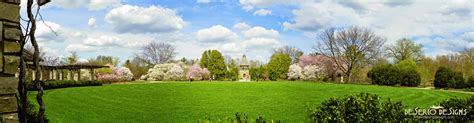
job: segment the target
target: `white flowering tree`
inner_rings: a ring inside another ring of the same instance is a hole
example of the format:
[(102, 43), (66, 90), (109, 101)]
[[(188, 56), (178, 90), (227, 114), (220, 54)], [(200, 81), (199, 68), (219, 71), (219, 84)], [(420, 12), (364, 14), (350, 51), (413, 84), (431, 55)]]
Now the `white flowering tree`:
[(172, 63), (167, 63), (165, 64), (158, 64), (156, 65), (152, 68), (148, 70), (148, 74), (141, 77), (142, 80), (147, 80), (154, 81), (167, 80), (165, 79), (165, 75), (173, 66), (177, 66), (176, 64)]
[(298, 64), (294, 64), (290, 66), (289, 69), (288, 74), (287, 72), (288, 79), (293, 80), (297, 80), (301, 78), (302, 78), (302, 69)]
[(170, 70), (168, 70), (165, 74), (164, 79), (167, 80), (181, 80), (183, 79), (185, 75), (183, 69), (178, 65), (173, 66)]
[(133, 79), (133, 74), (129, 68), (125, 67), (121, 67), (120, 70), (121, 73), (122, 71), (122, 78), (127, 81), (129, 81)]
[(320, 79), (324, 76), (323, 72), (324, 72), (322, 67), (321, 67), (317, 65), (308, 65), (304, 67), (302, 71), (302, 76), (303, 74), (302, 78), (305, 80), (315, 80)]

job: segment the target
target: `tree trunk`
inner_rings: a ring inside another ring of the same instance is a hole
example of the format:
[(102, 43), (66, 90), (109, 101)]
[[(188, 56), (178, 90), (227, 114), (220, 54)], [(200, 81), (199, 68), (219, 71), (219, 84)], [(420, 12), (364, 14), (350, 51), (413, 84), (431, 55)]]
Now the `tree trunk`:
[[(45, 108), (44, 103), (42, 99), (43, 93), (43, 89), (41, 84), (42, 84), (40, 79), (41, 73), (40, 74), (41, 70), (39, 63), (39, 47), (35, 37), (36, 24), (36, 20), (32, 12), (32, 8), (33, 0), (28, 0), (27, 5), (27, 12), (29, 20), (31, 23), (31, 27), (29, 35), (30, 36), (30, 40), (34, 48), (33, 61), (35, 68), (35, 76), (37, 76), (34, 81), (35, 87), (36, 85), (37, 93), (36, 98), (39, 105), (38, 118), (38, 119), (40, 123), (44, 123), (45, 121), (44, 116)], [(38, 11), (36, 12), (39, 12), (39, 7), (38, 5)]]

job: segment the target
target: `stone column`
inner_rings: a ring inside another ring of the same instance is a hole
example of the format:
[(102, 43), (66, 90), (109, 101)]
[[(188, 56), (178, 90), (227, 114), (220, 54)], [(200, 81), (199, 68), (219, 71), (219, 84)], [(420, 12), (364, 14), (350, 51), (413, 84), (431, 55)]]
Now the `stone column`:
[(53, 79), (53, 75), (52, 70), (48, 70), (48, 80), (52, 80)]
[(55, 69), (52, 70), (53, 75), (53, 79), (56, 80), (58, 80), (57, 74), (57, 70)]
[(80, 81), (81, 79), (81, 69), (78, 69), (77, 72), (77, 81)]
[(95, 79), (94, 70), (95, 69), (90, 69), (89, 73), (90, 71), (90, 80), (94, 80)]
[(15, 78), (15, 74), (19, 68), (20, 60), (19, 54), (21, 49), (20, 44), (21, 30), (19, 21), (20, 13), (20, 0), (0, 0), (0, 122), (5, 123), (15, 123), (19, 122), (18, 117), (18, 104), (15, 96), (17, 92), (18, 82), (18, 78)]
[(68, 80), (72, 80), (73, 79), (72, 74), (72, 70), (68, 69), (67, 81)]
[(59, 72), (59, 80), (64, 80), (63, 74), (63, 70), (61, 69)]

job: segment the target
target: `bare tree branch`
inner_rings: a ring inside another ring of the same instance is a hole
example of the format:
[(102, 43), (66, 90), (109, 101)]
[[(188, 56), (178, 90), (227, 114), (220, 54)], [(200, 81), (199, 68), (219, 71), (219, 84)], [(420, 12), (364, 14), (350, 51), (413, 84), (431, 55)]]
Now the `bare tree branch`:
[(318, 52), (326, 56), (331, 57), (341, 72), (342, 71), (348, 77), (347, 81), (351, 82), (352, 72), (365, 66), (365, 65), (378, 57), (380, 53), (380, 48), (385, 41), (385, 39), (376, 35), (370, 30), (357, 27), (351, 27), (344, 29), (337, 29), (333, 28), (327, 29), (320, 34), (319, 37), (320, 42), (318, 42), (315, 48)]

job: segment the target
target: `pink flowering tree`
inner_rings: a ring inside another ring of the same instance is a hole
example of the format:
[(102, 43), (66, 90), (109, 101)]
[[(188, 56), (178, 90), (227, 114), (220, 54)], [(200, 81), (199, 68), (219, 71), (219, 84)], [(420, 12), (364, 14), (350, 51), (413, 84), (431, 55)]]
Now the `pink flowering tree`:
[(186, 74), (186, 78), (192, 80), (198, 80), (209, 79), (210, 72), (207, 69), (207, 68), (202, 69), (198, 64), (193, 64), (195, 65), (191, 66)]
[[(305, 80), (316, 80), (324, 77), (325, 76), (331, 78), (342, 74), (342, 71), (339, 70), (338, 66), (334, 61), (332, 58), (322, 55), (302, 55), (301, 57), (300, 55), (299, 63), (298, 61), (299, 66), (303, 68), (302, 72)], [(345, 64), (344, 64), (340, 66), (345, 66)]]

